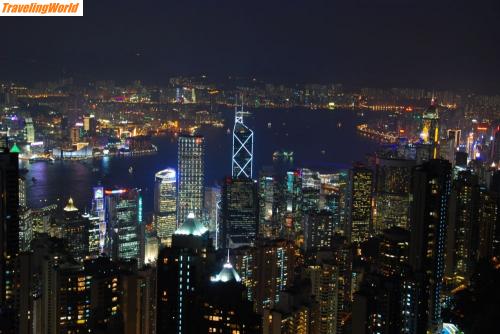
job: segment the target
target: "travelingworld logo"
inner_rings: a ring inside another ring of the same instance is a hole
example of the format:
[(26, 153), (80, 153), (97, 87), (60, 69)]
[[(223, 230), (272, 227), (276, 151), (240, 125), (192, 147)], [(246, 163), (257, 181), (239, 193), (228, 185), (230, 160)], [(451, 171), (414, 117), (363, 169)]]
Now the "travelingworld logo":
[(0, 0), (0, 16), (83, 16), (83, 0)]

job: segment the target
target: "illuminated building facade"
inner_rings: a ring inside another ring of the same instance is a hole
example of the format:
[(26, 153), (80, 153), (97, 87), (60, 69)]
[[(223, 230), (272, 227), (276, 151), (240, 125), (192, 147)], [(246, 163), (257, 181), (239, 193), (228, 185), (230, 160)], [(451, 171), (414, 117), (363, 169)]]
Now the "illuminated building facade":
[(339, 315), (339, 266), (333, 261), (326, 259), (321, 259), (315, 264), (310, 266), (306, 269), (307, 275), (311, 282), (312, 292), (316, 301), (319, 305), (319, 315), (318, 333), (323, 334), (335, 334), (340, 333), (340, 329), (337, 326)]
[(408, 326), (407, 305), (413, 306), (414, 302), (408, 299), (411, 295), (400, 278), (394, 276), (388, 277), (375, 273), (368, 273), (365, 277), (359, 290), (354, 294), (354, 298), (352, 316), (352, 333), (423, 333), (414, 331), (412, 327)]
[(219, 273), (212, 277), (203, 297), (202, 318), (203, 326), (203, 332), (212, 333), (225, 333), (229, 334), (236, 333), (260, 333), (260, 317), (256, 315), (253, 311), (252, 303), (246, 299), (244, 286), (241, 282), (241, 278), (231, 264), (228, 256), (227, 262), (223, 264), (223, 268)]
[(58, 333), (80, 333), (88, 330), (88, 323), (90, 319), (91, 295), (91, 276), (87, 275), (81, 267), (67, 264), (62, 266), (58, 269), (57, 280), (57, 297)]
[(256, 181), (250, 179), (236, 178), (225, 178), (222, 193), (222, 229), (221, 233), (222, 241), (219, 245), (224, 245), (231, 248), (233, 244), (238, 245), (244, 244), (249, 245), (254, 243), (258, 231), (259, 209)]
[(176, 174), (175, 170), (171, 169), (165, 169), (155, 174), (154, 205), (154, 224), (156, 229), (157, 235), (162, 243), (168, 243), (171, 241), (171, 237), (177, 227), (176, 218), (176, 205), (177, 197)]
[(431, 157), (435, 160), (438, 156), (438, 147), (440, 138), (439, 135), (439, 116), (437, 103), (433, 97), (431, 102), (431, 106), (429, 106), (422, 116), (422, 130), (420, 136), (423, 143), (431, 146), (432, 155)]
[(25, 129), (24, 127), (25, 135), (25, 139), (27, 143), (31, 143), (35, 142), (35, 130), (33, 121), (31, 117), (25, 119)]
[(105, 211), (104, 204), (104, 187), (93, 187), (93, 193), (92, 208), (91, 213), (89, 218), (91, 221), (91, 225), (89, 241), (93, 244), (89, 246), (89, 251), (90, 255), (95, 257), (104, 252), (107, 234), (106, 223)]
[(177, 204), (177, 224), (180, 225), (187, 217), (190, 212), (194, 213), (197, 218), (202, 217), (204, 189), (204, 136), (181, 135), (178, 139), (178, 164), (177, 193), (178, 197)]
[(67, 204), (63, 210), (63, 218), (64, 222), (63, 235), (69, 249), (76, 260), (81, 262), (89, 255), (89, 226), (90, 228), (89, 220), (81, 214), (74, 204), (72, 198), (70, 197)]
[(285, 290), (280, 293), (280, 300), (274, 308), (263, 310), (263, 328), (262, 333), (267, 334), (295, 333), (300, 334), (312, 334), (319, 333), (320, 315), (320, 309), (319, 304), (312, 298), (311, 284), (307, 281), (300, 281), (297, 285)]
[(304, 215), (304, 231), (305, 237), (304, 248), (308, 250), (329, 249), (332, 245), (334, 230), (334, 221), (332, 213), (326, 209), (321, 211), (312, 211)]
[(478, 204), (479, 188), (477, 176), (468, 171), (461, 171), (454, 183), (450, 197), (450, 216), (447, 234), (447, 241), (446, 273), (450, 276), (458, 276), (462, 278), (467, 278), (472, 272), (473, 264), (476, 260), (476, 253), (477, 247), (474, 246), (477, 237), (476, 233), (478, 220)]
[(236, 109), (235, 112), (235, 119), (233, 131), (232, 160), (232, 178), (247, 178), (251, 179), (253, 176), (253, 131), (244, 124), (243, 116), (247, 113), (243, 111), (243, 106), (240, 110)]
[(279, 302), (280, 296), (279, 292), (291, 287), (296, 263), (296, 248), (292, 242), (285, 240), (279, 240), (259, 239), (253, 247), (243, 247), (232, 250), (231, 253), (234, 259), (235, 267), (241, 278), (243, 285), (246, 287), (247, 299), (253, 301), (256, 312), (262, 314), (263, 309), (271, 309)]
[(139, 189), (134, 188), (130, 189), (117, 189), (104, 191), (106, 216), (108, 233), (111, 245), (110, 249), (113, 259), (137, 260), (139, 264), (142, 260), (140, 250), (141, 245), (140, 236), (140, 230), (142, 222), (142, 197)]
[(182, 225), (177, 229), (172, 237), (171, 247), (165, 247), (160, 252), (157, 263), (158, 276), (157, 285), (157, 325), (156, 329), (158, 333), (196, 333), (200, 332), (201, 321), (195, 321), (200, 318), (201, 306), (200, 301), (202, 292), (211, 274), (209, 270), (214, 261), (212, 249), (207, 229), (190, 213)]
[(280, 301), (280, 292), (284, 290), (292, 285), (293, 275), (295, 264), (295, 248), (292, 242), (281, 240), (263, 240), (258, 242), (254, 249), (255, 253), (255, 274), (253, 275), (255, 280), (254, 307), (258, 313), (267, 308), (272, 308)]
[(498, 221), (498, 195), (490, 191), (483, 187), (480, 188), (479, 195), (478, 225), (477, 258), (480, 259), (490, 259), (497, 254), (495, 252), (496, 236), (500, 227)]
[(19, 252), (19, 178), (18, 153), (9, 153), (6, 148), (0, 155), (0, 191), (3, 195), (0, 204), (0, 302), (0, 306), (8, 308), (13, 306), (14, 298), (15, 270), (14, 261)]
[(348, 217), (346, 224), (345, 232), (348, 238), (352, 242), (361, 242), (367, 240), (371, 234), (372, 206), (372, 198), (373, 174), (371, 170), (362, 166), (354, 166), (349, 173), (349, 184), (347, 200), (348, 202)]
[(417, 300), (423, 302), (417, 304), (416, 332), (421, 332), (438, 330), (442, 324), (441, 311), (441, 301), (445, 262), (446, 236), (448, 221), (448, 203), (451, 190), (451, 164), (444, 160), (432, 160), (415, 168), (412, 179), (411, 223), (410, 256), (410, 265), (415, 273), (416, 277)]
[(97, 121), (94, 115), (90, 114), (83, 117), (83, 130), (87, 133), (93, 135), (91, 134), (95, 134), (96, 131)]
[(279, 207), (277, 202), (279, 194), (278, 183), (273, 173), (269, 172), (263, 171), (259, 177), (258, 184), (259, 188), (258, 192), (259, 196), (259, 235), (269, 238), (277, 237), (281, 229), (278, 220), (278, 209)]
[(398, 226), (404, 228), (408, 228), (409, 218), (409, 206), (411, 171), (415, 163), (414, 160), (395, 159), (389, 158), (377, 157), (375, 171), (375, 207), (373, 213), (373, 222), (374, 232), (379, 233), (391, 226)]

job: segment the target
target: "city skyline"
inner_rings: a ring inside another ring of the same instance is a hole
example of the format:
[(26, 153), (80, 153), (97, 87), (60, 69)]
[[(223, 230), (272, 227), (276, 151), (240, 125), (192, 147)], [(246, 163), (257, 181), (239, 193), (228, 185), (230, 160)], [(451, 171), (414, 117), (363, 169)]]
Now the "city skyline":
[[(500, 45), (500, 3), (493, 1), (367, 0), (257, 1), (241, 3), (232, 1), (145, 2), (86, 0), (82, 17), (50, 18), (50, 14), (65, 14), (69, 8), (83, 10), (84, 2), (43, 6), (36, 0), (31, 5), (2, 5), (0, 24), (5, 48), (0, 56), (0, 333), (11, 334), (395, 334), (474, 334), (495, 332), (500, 308), (500, 90)], [(18, 19), (5, 14), (34, 14), (45, 17)]]

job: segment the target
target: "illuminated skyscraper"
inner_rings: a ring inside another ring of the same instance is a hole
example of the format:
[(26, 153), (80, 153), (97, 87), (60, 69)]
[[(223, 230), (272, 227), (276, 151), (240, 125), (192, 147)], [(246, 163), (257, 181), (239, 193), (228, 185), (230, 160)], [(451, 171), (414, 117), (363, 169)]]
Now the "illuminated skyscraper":
[(33, 121), (31, 117), (25, 119), (25, 130), (24, 128), (25, 134), (25, 138), (26, 142), (31, 143), (35, 142), (35, 131)]
[(312, 289), (312, 293), (319, 305), (319, 310), (320, 314), (319, 321), (319, 329), (318, 333), (323, 334), (334, 334), (339, 333), (337, 326), (339, 315), (338, 313), (339, 309), (339, 267), (336, 262), (329, 259), (318, 259), (317, 263), (316, 263), (307, 267), (306, 272), (311, 282)]
[(242, 244), (248, 245), (253, 243), (257, 235), (258, 227), (258, 217), (259, 209), (257, 191), (257, 184), (255, 180), (240, 178), (231, 178), (227, 177), (223, 186), (222, 199), (222, 239), (221, 246), (230, 247), (238, 246)]
[(83, 261), (88, 254), (89, 250), (89, 220), (85, 217), (83, 217), (73, 202), (73, 199), (70, 197), (67, 204), (63, 210), (63, 216), (64, 222), (63, 235), (69, 250), (77, 261)]
[(191, 211), (198, 218), (202, 217), (204, 189), (204, 137), (197, 135), (181, 135), (178, 139), (178, 179), (177, 187), (178, 191), (177, 208), (177, 222), (179, 226), (187, 217)]
[(259, 312), (266, 308), (273, 308), (280, 300), (280, 292), (293, 285), (293, 274), (295, 266), (295, 247), (291, 242), (283, 240), (263, 240), (258, 241), (254, 253), (255, 264), (253, 277), (255, 281), (253, 297), (255, 309)]
[(15, 259), (19, 252), (19, 180), (18, 157), (18, 153), (12, 153), (5, 149), (0, 155), (0, 193), (2, 194), (0, 204), (0, 307), (12, 307), (14, 300)]
[(253, 175), (253, 135), (253, 131), (244, 124), (243, 116), (247, 113), (243, 111), (243, 105), (240, 110), (235, 109), (235, 121), (233, 131), (232, 163), (232, 178), (238, 178), (242, 177), (251, 179)]
[(412, 180), (412, 193), (410, 229), (411, 233), (410, 246), (410, 265), (415, 273), (416, 279), (417, 298), (420, 302), (417, 306), (416, 332), (423, 333), (429, 330), (433, 332), (439, 329), (442, 323), (441, 312), (441, 301), (444, 271), (446, 236), (448, 221), (448, 204), (451, 188), (451, 164), (444, 160), (432, 160), (414, 169)]
[(477, 239), (478, 217), (478, 204), (479, 188), (477, 176), (468, 171), (463, 171), (458, 174), (457, 180), (454, 183), (450, 196), (449, 223), (447, 233), (447, 245), (446, 268), (447, 275), (451, 276), (455, 275), (466, 279), (472, 272), (473, 264), (476, 260), (476, 253), (477, 247), (473, 247)]
[(423, 143), (432, 146), (432, 158), (437, 159), (438, 151), (437, 153), (440, 138), (439, 135), (439, 116), (437, 103), (433, 97), (430, 105), (427, 110), (423, 113), (422, 118), (422, 127), (420, 135)]
[(210, 269), (214, 260), (208, 230), (190, 212), (186, 219), (174, 233), (171, 246), (163, 248), (160, 252), (157, 264), (158, 271), (157, 290), (157, 333), (199, 333), (201, 324), (197, 317), (200, 313), (202, 292), (210, 276)]
[(334, 228), (333, 224), (334, 220), (331, 212), (327, 210), (320, 211), (311, 211), (304, 215), (304, 247), (308, 250), (313, 250), (326, 249), (331, 247), (334, 232)]
[(258, 192), (259, 198), (259, 235), (268, 238), (274, 238), (279, 235), (280, 227), (278, 219), (278, 198), (279, 194), (278, 183), (273, 172), (266, 170), (261, 172), (258, 180), (259, 186)]
[(140, 263), (141, 259), (140, 248), (141, 246), (140, 239), (142, 219), (142, 198), (140, 193), (140, 189), (135, 188), (133, 189), (117, 189), (104, 191), (106, 216), (108, 233), (111, 245), (111, 252), (113, 259), (136, 260)]
[(168, 243), (171, 241), (171, 237), (177, 227), (176, 220), (176, 202), (177, 198), (176, 177), (176, 172), (172, 169), (166, 169), (155, 173), (154, 206), (154, 222), (158, 237), (159, 237), (162, 243)]
[(349, 241), (354, 242), (361, 242), (367, 240), (369, 237), (371, 232), (372, 206), (372, 194), (373, 174), (371, 170), (358, 164), (350, 170), (349, 177), (349, 183), (347, 200), (348, 202), (348, 217), (345, 230)]
[(377, 234), (391, 226), (398, 226), (404, 228), (408, 228), (409, 214), (409, 208), (411, 172), (412, 168), (415, 164), (415, 160), (409, 160), (377, 156), (376, 161), (375, 184), (375, 207), (373, 220), (374, 230)]
[(89, 246), (89, 252), (91, 256), (97, 256), (104, 252), (107, 234), (106, 221), (104, 205), (104, 187), (93, 187), (93, 194), (92, 207), (91, 214), (89, 218), (91, 220), (91, 224), (89, 240), (93, 245)]

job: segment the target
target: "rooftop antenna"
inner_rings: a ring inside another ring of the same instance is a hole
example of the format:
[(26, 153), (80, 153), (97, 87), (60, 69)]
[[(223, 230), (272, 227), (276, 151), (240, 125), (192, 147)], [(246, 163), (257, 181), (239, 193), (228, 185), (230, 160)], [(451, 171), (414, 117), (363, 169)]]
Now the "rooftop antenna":
[(230, 263), (230, 250), (228, 247), (227, 252), (227, 263)]

